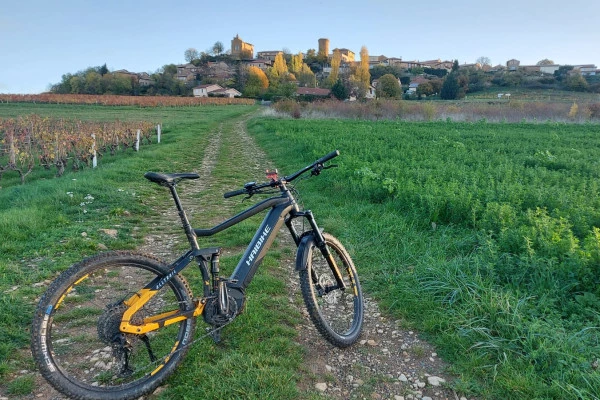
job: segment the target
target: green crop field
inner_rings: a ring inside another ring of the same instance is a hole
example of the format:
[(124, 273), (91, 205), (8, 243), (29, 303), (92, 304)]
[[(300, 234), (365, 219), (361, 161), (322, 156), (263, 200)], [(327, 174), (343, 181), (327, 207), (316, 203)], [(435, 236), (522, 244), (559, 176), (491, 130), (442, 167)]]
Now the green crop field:
[(350, 243), (367, 290), (376, 294), (389, 311), (427, 333), (461, 376), (458, 386), (487, 398), (600, 398), (600, 228), (600, 125), (532, 124), (362, 122), (267, 120), (257, 119), (250, 127), (278, 165), (292, 169), (325, 152), (338, 147), (342, 154), (336, 174), (328, 174), (329, 188), (315, 187), (313, 194), (330, 206), (328, 226), (335, 226), (335, 234)]
[[(339, 168), (316, 179), (298, 183), (304, 202), (313, 209), (320, 224), (343, 241), (355, 260), (365, 291), (380, 300), (381, 308), (434, 343), (459, 379), (451, 385), (460, 393), (490, 399), (572, 398), (600, 399), (600, 184), (600, 126), (596, 124), (412, 122), (274, 119), (256, 116), (247, 123), (250, 131), (281, 172), (294, 171), (337, 147), (342, 155), (333, 161)], [(243, 106), (157, 108), (13, 104), (0, 104), (0, 118), (29, 114), (96, 121), (143, 120), (164, 125), (162, 145), (151, 144), (138, 153), (130, 151), (103, 158), (97, 171), (86, 168), (55, 179), (53, 171), (35, 170), (21, 186), (18, 174), (5, 173), (0, 181), (0, 338), (0, 376), (7, 383), (0, 392), (10, 398), (31, 395), (35, 384), (29, 375), (20, 376), (18, 371), (31, 369), (28, 331), (35, 300), (43, 290), (42, 284), (74, 261), (103, 249), (137, 248), (160, 212), (155, 203), (166, 194), (141, 178), (145, 170), (197, 170), (210, 133), (219, 130), (226, 141), (235, 142), (235, 124), (255, 109)], [(258, 275), (260, 289), (252, 299), (251, 312), (233, 325), (227, 348), (204, 346), (183, 363), (188, 369), (170, 379), (163, 398), (187, 395), (198, 398), (300, 398), (295, 375), (301, 367), (302, 353), (293, 345), (295, 312), (286, 307), (287, 299), (277, 298), (283, 284), (267, 275)], [(227, 145), (221, 151), (215, 174), (218, 185), (207, 190), (217, 198), (223, 191), (249, 179), (239, 151)], [(248, 234), (246, 226), (227, 238), (237, 247)], [(118, 225), (119, 236), (107, 239), (99, 230)], [(246, 374), (251, 365), (268, 367), (261, 376)], [(269, 268), (277, 264), (277, 248), (273, 257), (264, 261)], [(219, 211), (213, 208), (211, 218), (221, 218)], [(260, 337), (261, 346), (251, 346)]]

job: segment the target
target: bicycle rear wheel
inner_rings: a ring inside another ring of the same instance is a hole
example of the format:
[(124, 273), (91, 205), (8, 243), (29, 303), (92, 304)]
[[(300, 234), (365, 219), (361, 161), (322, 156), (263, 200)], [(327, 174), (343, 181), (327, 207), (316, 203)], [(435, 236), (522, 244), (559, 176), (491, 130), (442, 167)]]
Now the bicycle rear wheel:
[(321, 251), (316, 244), (315, 238), (311, 235), (304, 238), (298, 249), (298, 258), (302, 264), (299, 273), (302, 295), (311, 319), (318, 330), (329, 342), (338, 347), (348, 347), (357, 341), (360, 336), (363, 322), (364, 302), (361, 288), (356, 270), (351, 258), (339, 240), (324, 232), (325, 243), (340, 270), (346, 289), (342, 290), (338, 287), (332, 270)]
[[(89, 258), (73, 266), (58, 277), (50, 286), (37, 306), (32, 327), (32, 354), (42, 374), (56, 389), (73, 398), (82, 399), (133, 399), (152, 391), (168, 376), (181, 361), (193, 336), (196, 319), (190, 318), (143, 335), (123, 334), (119, 329), (122, 317), (126, 307), (123, 302), (158, 276), (165, 276), (169, 270), (160, 261), (150, 256), (127, 252), (112, 252)], [(189, 286), (182, 276), (176, 275), (133, 316), (131, 323), (140, 324), (145, 317), (175, 310), (191, 310), (194, 306)]]

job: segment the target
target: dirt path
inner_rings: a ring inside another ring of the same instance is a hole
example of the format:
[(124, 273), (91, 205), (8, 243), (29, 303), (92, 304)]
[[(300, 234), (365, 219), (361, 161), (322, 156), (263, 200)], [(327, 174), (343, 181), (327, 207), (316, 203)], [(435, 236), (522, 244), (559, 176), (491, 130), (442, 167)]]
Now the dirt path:
[[(287, 275), (286, 283), (289, 290), (289, 301), (297, 306), (304, 317), (302, 325), (298, 327), (298, 339), (306, 353), (305, 367), (306, 373), (300, 384), (306, 389), (319, 391), (326, 399), (391, 399), (395, 400), (412, 399), (462, 399), (455, 392), (444, 387), (444, 382), (448, 382), (452, 379), (445, 371), (447, 366), (438, 358), (434, 348), (419, 338), (416, 332), (405, 330), (400, 326), (400, 322), (384, 317), (379, 310), (377, 303), (366, 295), (364, 330), (360, 342), (349, 349), (339, 349), (331, 345), (322, 338), (312, 324), (301, 300), (297, 294), (300, 293), (298, 278), (293, 266), (294, 259), (286, 259), (285, 265), (281, 265), (282, 273)], [(255, 167), (270, 167), (267, 157), (248, 134), (243, 124), (237, 124), (237, 136), (243, 142), (244, 146), (256, 161)], [(288, 233), (282, 231), (280, 235), (289, 237)], [(360, 275), (360, 265), (357, 267)], [(289, 245), (293, 246), (290, 238)]]
[[(297, 307), (304, 317), (301, 325), (297, 327), (299, 344), (305, 349), (305, 366), (299, 384), (301, 389), (319, 393), (326, 399), (390, 399), (397, 400), (420, 399), (437, 399), (466, 400), (443, 385), (452, 379), (446, 372), (446, 365), (438, 358), (434, 348), (418, 338), (417, 333), (403, 329), (399, 322), (385, 317), (379, 311), (377, 303), (366, 295), (365, 321), (363, 334), (359, 343), (348, 349), (335, 348), (323, 339), (312, 325), (302, 303), (297, 275), (293, 267), (294, 259), (283, 259), (279, 273), (286, 281), (289, 292), (289, 302)], [(211, 187), (211, 178), (221, 146), (227, 146), (243, 159), (243, 164), (248, 170), (248, 177), (261, 177), (265, 168), (273, 168), (272, 164), (246, 131), (244, 120), (236, 121), (234, 127), (220, 127), (211, 134), (205, 154), (197, 169), (201, 177), (192, 184), (181, 185), (180, 194), (185, 207), (193, 216), (195, 203), (192, 195)], [(147, 236), (139, 251), (152, 253), (164, 259), (173, 259), (176, 245), (185, 239), (173, 222), (178, 218), (176, 210), (168, 196), (156, 197), (156, 208), (164, 211), (152, 224), (151, 234)], [(64, 399), (38, 375), (35, 393), (22, 399), (48, 399), (59, 400)], [(220, 160), (221, 168), (232, 160)], [(283, 231), (281, 237), (290, 235)], [(220, 208), (226, 205), (221, 203)]]

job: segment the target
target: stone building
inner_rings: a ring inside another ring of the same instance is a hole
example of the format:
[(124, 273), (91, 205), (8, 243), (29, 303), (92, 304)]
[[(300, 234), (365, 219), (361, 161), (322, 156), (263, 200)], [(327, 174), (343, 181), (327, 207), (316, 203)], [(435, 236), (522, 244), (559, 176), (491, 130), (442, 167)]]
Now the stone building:
[(250, 59), (254, 58), (254, 45), (243, 41), (238, 35), (231, 40), (231, 55), (233, 58), (244, 59)]

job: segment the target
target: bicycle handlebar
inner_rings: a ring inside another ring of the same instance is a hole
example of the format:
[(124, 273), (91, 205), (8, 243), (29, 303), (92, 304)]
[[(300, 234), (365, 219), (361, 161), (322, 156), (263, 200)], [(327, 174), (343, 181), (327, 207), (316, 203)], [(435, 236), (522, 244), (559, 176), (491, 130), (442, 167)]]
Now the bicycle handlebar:
[(334, 150), (311, 164), (299, 170), (292, 174), (276, 180), (260, 184), (256, 184), (255, 182), (250, 182), (244, 185), (244, 188), (224, 193), (224, 198), (228, 198), (243, 194), (248, 194), (252, 195), (257, 190), (268, 187), (274, 187), (278, 186), (283, 182), (291, 182), (309, 170), (310, 170), (320, 166), (319, 173), (322, 168), (324, 163), (336, 157), (340, 154), (339, 150)]
[(227, 192), (224, 194), (224, 198), (228, 198), (243, 194), (247, 193), (247, 189), (245, 187), (244, 189), (240, 189), (235, 191)]

